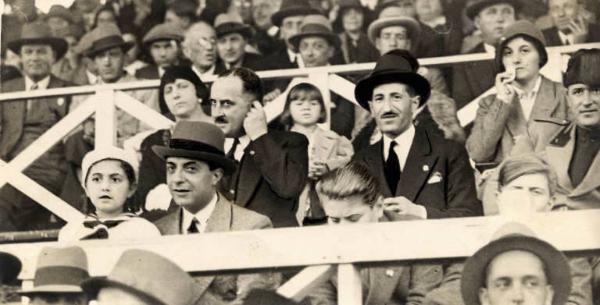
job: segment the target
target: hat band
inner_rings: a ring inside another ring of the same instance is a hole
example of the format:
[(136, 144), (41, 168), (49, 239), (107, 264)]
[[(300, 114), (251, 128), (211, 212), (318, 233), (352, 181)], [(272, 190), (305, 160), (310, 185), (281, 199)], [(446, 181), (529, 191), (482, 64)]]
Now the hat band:
[(89, 273), (85, 270), (81, 268), (68, 266), (50, 266), (48, 267), (43, 267), (36, 270), (35, 274), (34, 283), (34, 287), (48, 285), (71, 285), (78, 286), (85, 279), (89, 278)]
[(233, 32), (242, 32), (247, 31), (247, 28), (243, 24), (235, 22), (229, 22), (218, 25), (215, 29), (216, 33), (220, 35), (221, 35)]
[(326, 26), (325, 26), (321, 24), (307, 24), (301, 27), (301, 34), (304, 33), (315, 33), (332, 34), (332, 30)]
[(121, 36), (118, 36), (115, 35), (111, 36), (105, 37), (96, 41), (92, 43), (92, 47), (89, 49), (93, 51), (93, 52), (97, 52), (110, 47), (115, 47), (126, 44), (125, 43), (125, 42)]
[(169, 142), (169, 147), (173, 149), (179, 149), (190, 150), (200, 152), (205, 152), (215, 154), (222, 156), (225, 155), (223, 151), (211, 145), (201, 142), (191, 140), (177, 139), (171, 139)]

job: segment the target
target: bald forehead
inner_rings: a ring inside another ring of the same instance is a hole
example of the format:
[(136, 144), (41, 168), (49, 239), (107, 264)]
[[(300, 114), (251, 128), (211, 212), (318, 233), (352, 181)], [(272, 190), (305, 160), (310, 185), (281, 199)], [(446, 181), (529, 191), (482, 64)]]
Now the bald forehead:
[(197, 22), (192, 25), (187, 31), (185, 35), (185, 40), (193, 39), (199, 37), (204, 37), (215, 36), (215, 31), (213, 27), (208, 24), (204, 22)]

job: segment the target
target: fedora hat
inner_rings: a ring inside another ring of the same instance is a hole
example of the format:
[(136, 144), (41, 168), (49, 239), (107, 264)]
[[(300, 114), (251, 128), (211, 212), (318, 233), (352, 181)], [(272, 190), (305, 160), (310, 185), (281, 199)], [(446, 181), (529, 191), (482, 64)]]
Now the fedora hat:
[(251, 38), (253, 34), (251, 27), (243, 23), (242, 17), (238, 14), (230, 13), (224, 13), (218, 15), (215, 19), (214, 25), (216, 37), (219, 38), (232, 33), (238, 33), (247, 39)]
[(411, 86), (421, 98), (419, 106), (424, 104), (430, 96), (431, 90), (429, 82), (422, 76), (416, 72), (419, 67), (418, 61), (406, 50), (393, 50), (383, 55), (377, 60), (375, 68), (369, 75), (362, 79), (356, 84), (355, 91), (355, 97), (358, 103), (364, 108), (369, 110), (368, 100), (371, 100), (374, 87), (381, 84), (397, 82)]
[(80, 285), (86, 293), (92, 298), (96, 298), (98, 293), (102, 288), (111, 287), (118, 288), (142, 298), (152, 300), (153, 304), (172, 305), (189, 305), (194, 303), (200, 296), (200, 292), (196, 283), (186, 272), (173, 262), (164, 257), (149, 251), (137, 249), (132, 249), (124, 252), (119, 259), (114, 267), (106, 278), (93, 278), (85, 281)]
[(20, 50), (23, 45), (30, 44), (45, 44), (50, 46), (56, 54), (56, 58), (57, 60), (63, 57), (67, 51), (68, 47), (67, 42), (63, 39), (55, 37), (51, 34), (50, 28), (44, 24), (39, 22), (25, 24), (22, 28), (20, 38), (7, 43), (7, 47), (16, 54), (20, 54)]
[(5, 252), (0, 252), (0, 283), (4, 284), (11, 282), (16, 279), (22, 268), (22, 264), (20, 260), (15, 256), (9, 253)]
[(405, 27), (408, 32), (409, 36), (413, 39), (419, 35), (421, 28), (417, 20), (414, 19), (414, 18), (403, 15), (402, 9), (396, 6), (390, 6), (383, 9), (376, 20), (371, 23), (368, 28), (367, 33), (369, 39), (374, 45), (376, 39), (379, 35), (380, 31), (384, 28), (392, 26), (401, 26)]
[(74, 23), (74, 20), (72, 14), (68, 9), (61, 5), (55, 4), (50, 7), (49, 11), (45, 17), (45, 20), (48, 20), (49, 18), (56, 17), (61, 18), (72, 24)]
[(318, 10), (310, 6), (308, 0), (283, 0), (279, 10), (272, 15), (271, 18), (272, 23), (276, 26), (281, 27), (282, 21), (286, 18), (292, 16), (300, 16), (316, 14), (321, 14)]
[(112, 24), (108, 24), (106, 25), (102, 25), (95, 28), (90, 32), (89, 43), (90, 44), (88, 48), (85, 52), (86, 56), (93, 57), (100, 52), (117, 47), (121, 47), (125, 53), (128, 50), (133, 46), (133, 42), (125, 42), (119, 29), (116, 25)]
[(255, 289), (250, 291), (244, 299), (242, 305), (298, 305), (299, 303), (289, 299), (279, 294), (275, 291), (263, 289)]
[(47, 247), (43, 248), (39, 254), (32, 288), (20, 291), (19, 294), (26, 296), (41, 293), (84, 293), (80, 286), (81, 282), (89, 278), (87, 257), (83, 249), (77, 246), (62, 248)]
[(503, 35), (500, 40), (500, 43), (496, 50), (495, 60), (496, 66), (500, 71), (504, 71), (505, 68), (502, 62), (502, 58), (503, 50), (510, 41), (517, 37), (525, 36), (533, 41), (533, 44), (537, 51), (540, 57), (539, 66), (541, 68), (547, 63), (548, 57), (546, 49), (546, 41), (542, 33), (534, 24), (527, 20), (519, 20), (506, 28)]
[(226, 174), (231, 173), (235, 170), (235, 165), (234, 161), (226, 157), (224, 150), (224, 144), (225, 136), (221, 129), (214, 124), (203, 122), (185, 121), (181, 121), (176, 123), (170, 140), (168, 146), (154, 145), (152, 149), (161, 159), (165, 159), (169, 157), (182, 157), (200, 160), (216, 164), (222, 168)]
[(339, 46), (339, 37), (333, 33), (332, 27), (329, 21), (325, 16), (318, 14), (313, 14), (305, 17), (298, 33), (290, 37), (289, 41), (293, 48), (297, 51), (301, 40), (306, 37), (317, 36), (322, 37), (335, 47)]
[(466, 16), (472, 20), (474, 20), (481, 10), (493, 5), (506, 3), (512, 5), (516, 13), (522, 6), (521, 0), (473, 0), (465, 7), (465, 12)]
[(164, 40), (174, 40), (180, 42), (183, 40), (184, 36), (183, 37), (184, 30), (175, 24), (173, 23), (163, 23), (153, 27), (143, 38), (142, 42), (147, 48), (153, 43), (157, 41)]
[(502, 226), (494, 235), (491, 242), (479, 250), (472, 256), (467, 259), (464, 266), (461, 283), (461, 292), (465, 305), (481, 305), (479, 299), (479, 293), (486, 280), (487, 269), (490, 262), (497, 256), (506, 252), (516, 250), (529, 252), (537, 256), (543, 263), (549, 285), (553, 287), (554, 293), (552, 305), (565, 305), (571, 290), (571, 272), (566, 257), (558, 250), (548, 243), (535, 237), (533, 232), (526, 226), (522, 224), (514, 222), (510, 222)]

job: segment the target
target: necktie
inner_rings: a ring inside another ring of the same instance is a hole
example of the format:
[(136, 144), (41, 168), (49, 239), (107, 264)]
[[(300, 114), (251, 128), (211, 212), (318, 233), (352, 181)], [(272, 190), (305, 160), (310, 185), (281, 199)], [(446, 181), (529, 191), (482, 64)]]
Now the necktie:
[(191, 222), (189, 227), (187, 231), (189, 233), (187, 234), (192, 234), (199, 233), (199, 229), (200, 223), (197, 218), (193, 218), (192, 222)]
[(396, 188), (400, 178), (401, 172), (399, 161), (398, 157), (394, 149), (397, 144), (395, 141), (392, 141), (389, 148), (388, 157), (385, 163), (385, 167), (384, 169), (387, 182), (392, 194), (396, 194)]
[[(31, 109), (33, 100), (32, 99), (28, 99), (27, 102), (27, 111), (29, 111)], [(37, 90), (39, 87), (37, 83), (33, 83), (30, 88), (30, 91)]]
[(240, 143), (239, 138), (234, 138), (234, 141), (231, 148), (230, 149), (227, 154), (227, 157), (231, 159), (235, 159), (235, 154), (237, 147)]
[(309, 184), (308, 201), (309, 199), (309, 218), (315, 220), (321, 220), (325, 219), (326, 215), (324, 210), (322, 206), (315, 187), (316, 183), (315, 181), (310, 181)]

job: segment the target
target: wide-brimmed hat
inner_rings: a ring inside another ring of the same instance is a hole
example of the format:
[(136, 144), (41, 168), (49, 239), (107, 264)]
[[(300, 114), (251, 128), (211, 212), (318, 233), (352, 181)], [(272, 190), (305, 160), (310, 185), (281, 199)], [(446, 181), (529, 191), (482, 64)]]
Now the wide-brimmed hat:
[(222, 14), (219, 14), (215, 19), (214, 25), (216, 37), (219, 38), (232, 33), (238, 33), (247, 39), (251, 38), (253, 34), (251, 27), (243, 23), (242, 17), (238, 14), (230, 13), (226, 13)]
[(473, 0), (465, 7), (465, 12), (466, 16), (472, 20), (476, 17), (479, 12), (487, 7), (498, 4), (506, 3), (512, 5), (516, 13), (522, 6), (522, 2), (519, 0)]
[(389, 52), (383, 55), (377, 60), (376, 65), (372, 72), (367, 76), (359, 81), (356, 85), (355, 90), (355, 97), (358, 103), (364, 108), (369, 110), (368, 101), (372, 99), (372, 93), (375, 86), (387, 83), (392, 83), (396, 82), (405, 84), (411, 86), (420, 97), (420, 105), (424, 104), (430, 96), (431, 88), (429, 83), (424, 77), (417, 73), (419, 65), (417, 60), (409, 51), (396, 49)]
[(402, 14), (402, 9), (396, 6), (389, 6), (382, 10), (377, 19), (370, 24), (367, 31), (368, 37), (370, 41), (374, 44), (376, 39), (379, 35), (380, 31), (384, 28), (392, 26), (402, 26), (406, 28), (408, 32), (409, 37), (413, 39), (419, 35), (421, 28), (417, 20), (411, 17)]
[(70, 293), (84, 293), (80, 286), (81, 282), (89, 278), (87, 257), (83, 249), (77, 246), (70, 247), (62, 248), (47, 247), (43, 248), (39, 254), (32, 288), (22, 290), (17, 293), (26, 296), (41, 293), (55, 293), (59, 294)]
[(338, 36), (333, 32), (332, 27), (329, 21), (325, 16), (317, 14), (313, 14), (305, 17), (301, 26), (298, 33), (290, 37), (289, 41), (293, 48), (297, 51), (301, 40), (306, 37), (317, 36), (322, 37), (328, 41), (332, 46), (336, 47), (340, 44)]
[(170, 140), (167, 146), (155, 145), (151, 148), (160, 158), (165, 159), (169, 157), (181, 157), (195, 159), (215, 164), (221, 167), (226, 174), (231, 173), (235, 170), (235, 162), (225, 156), (224, 147), (225, 136), (222, 130), (214, 124), (204, 122), (186, 121), (181, 121), (176, 123)]
[(94, 278), (84, 281), (81, 285), (84, 291), (92, 298), (96, 298), (98, 293), (102, 288), (109, 287), (117, 288), (142, 298), (152, 300), (154, 304), (171, 305), (186, 305), (193, 304), (199, 298), (201, 294), (195, 281), (186, 272), (173, 262), (164, 257), (149, 251), (136, 249), (132, 249), (124, 252), (117, 262), (115, 266), (106, 278)]
[(56, 58), (57, 60), (63, 57), (67, 51), (68, 47), (67, 42), (63, 39), (55, 37), (51, 34), (50, 28), (45, 24), (37, 22), (34, 22), (23, 25), (20, 38), (7, 43), (7, 47), (16, 54), (20, 54), (20, 50), (23, 45), (30, 44), (45, 44), (50, 46), (56, 54)]
[(535, 255), (543, 262), (548, 282), (553, 288), (554, 293), (552, 303), (552, 305), (561, 305), (565, 304), (571, 289), (571, 272), (566, 257), (558, 250), (548, 243), (535, 237), (532, 231), (524, 225), (519, 223), (511, 222), (501, 227), (494, 235), (491, 242), (479, 250), (472, 256), (468, 258), (464, 266), (461, 283), (461, 292), (465, 305), (481, 305), (479, 298), (480, 289), (485, 286), (487, 270), (489, 264), (494, 258), (503, 253), (516, 250), (529, 252)]
[(126, 42), (123, 38), (121, 33), (119, 29), (116, 25), (112, 24), (107, 24), (105, 25), (101, 25), (93, 29), (89, 34), (90, 44), (89, 48), (85, 52), (86, 56), (90, 57), (94, 56), (100, 52), (117, 47), (119, 47), (125, 52), (131, 48), (134, 44), (132, 41)]
[(502, 58), (503, 50), (510, 41), (517, 37), (525, 36), (533, 41), (533, 44), (537, 50), (540, 58), (539, 66), (542, 67), (547, 63), (548, 57), (546, 49), (546, 41), (541, 31), (532, 23), (526, 20), (519, 20), (506, 28), (503, 35), (500, 40), (500, 43), (496, 50), (495, 60), (496, 66), (500, 71), (504, 71), (505, 68), (502, 62)]
[(280, 27), (283, 20), (284, 19), (291, 16), (293, 16), (319, 14), (320, 12), (316, 9), (310, 6), (308, 0), (283, 0), (279, 10), (272, 15), (271, 18), (273, 25)]
[(49, 18), (56, 17), (62, 18), (70, 23), (74, 23), (73, 15), (74, 14), (65, 7), (61, 5), (55, 4), (57, 5), (52, 5), (49, 10), (49, 11), (45, 17), (45, 20), (48, 20)]
[(163, 23), (153, 27), (143, 38), (142, 43), (147, 47), (154, 42), (162, 40), (174, 40), (180, 42), (184, 39), (183, 32), (184, 34), (184, 29), (181, 28), (174, 23)]
[(563, 86), (568, 87), (574, 84), (584, 84), (594, 88), (600, 87), (600, 75), (595, 68), (590, 68), (600, 66), (600, 49), (593, 48), (595, 49), (581, 49), (572, 54), (568, 62), (567, 69), (563, 76)]
[(16, 279), (22, 268), (22, 264), (20, 260), (15, 256), (9, 253), (4, 252), (0, 252), (0, 282), (2, 284), (11, 282)]
[(126, 150), (112, 146), (108, 146), (110, 147), (105, 147), (96, 149), (87, 153), (84, 157), (82, 161), (81, 170), (81, 178), (80, 180), (85, 189), (85, 182), (89, 171), (92, 166), (93, 165), (100, 161), (109, 159), (112, 160), (118, 160), (126, 163), (130, 165), (134, 172), (135, 177), (135, 181), (130, 182), (133, 183), (138, 181), (139, 169), (139, 163), (137, 157), (133, 151)]

